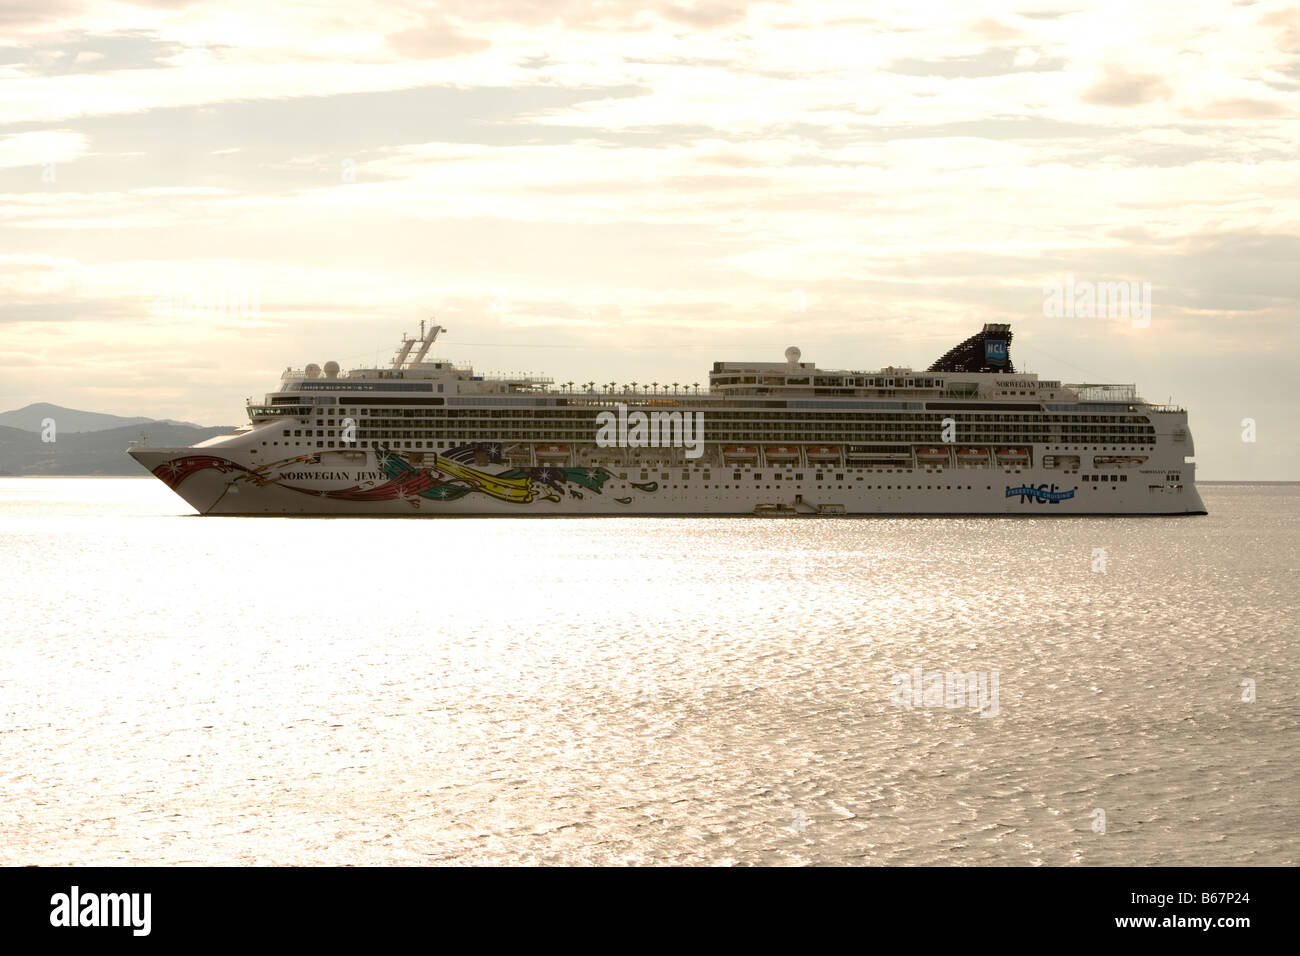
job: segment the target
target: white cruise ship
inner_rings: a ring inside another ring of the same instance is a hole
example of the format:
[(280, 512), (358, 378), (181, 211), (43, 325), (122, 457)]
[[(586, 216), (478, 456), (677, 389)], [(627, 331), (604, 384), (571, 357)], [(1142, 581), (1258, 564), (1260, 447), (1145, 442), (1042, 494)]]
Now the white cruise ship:
[(674, 383), (555, 383), (547, 378), (479, 376), (467, 367), (428, 357), (441, 325), (404, 340), (390, 367), (341, 371), (335, 362), (284, 371), (279, 388), (248, 408), (250, 425), (190, 447), (132, 446), (130, 454), (202, 515), (266, 515), (1182, 515), (1206, 513), (1194, 483), (1193, 444), (1184, 409), (1145, 402), (1131, 385), (1065, 384), (1014, 371), (1010, 326), (989, 324), (924, 370), (831, 371), (818, 368), (790, 347), (783, 362), (715, 362), (706, 389)]

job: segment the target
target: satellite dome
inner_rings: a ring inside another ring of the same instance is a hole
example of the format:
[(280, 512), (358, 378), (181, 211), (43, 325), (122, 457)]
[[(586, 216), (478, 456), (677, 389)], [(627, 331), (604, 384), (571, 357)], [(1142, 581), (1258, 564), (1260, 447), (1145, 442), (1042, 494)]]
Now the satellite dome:
[(310, 379), (314, 379), (319, 377), (321, 373), (321, 367), (314, 363), (311, 363), (306, 366), (304, 371), (307, 378)]
[(340, 369), (339, 364), (335, 361), (331, 360), (326, 362), (324, 366), (324, 373), (326, 377), (332, 379), (338, 376)]
[(792, 346), (785, 350), (785, 357), (787, 362), (792, 365), (798, 364), (801, 356), (800, 348)]

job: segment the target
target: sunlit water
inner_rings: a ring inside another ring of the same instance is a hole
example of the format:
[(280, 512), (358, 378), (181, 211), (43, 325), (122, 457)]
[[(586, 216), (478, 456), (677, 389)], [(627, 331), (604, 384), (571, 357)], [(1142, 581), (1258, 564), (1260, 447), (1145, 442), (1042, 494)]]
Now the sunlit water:
[[(1164, 519), (200, 519), (153, 479), (0, 479), (0, 597), (4, 611), (0, 706), (1, 864), (402, 864), (429, 863), (926, 864), (1295, 864), (1298, 860), (1300, 749), (1296, 619), (1300, 486), (1204, 486), (1209, 517)], [(983, 718), (972, 707), (900, 706), (895, 675), (914, 669), (998, 672), (998, 714)]]

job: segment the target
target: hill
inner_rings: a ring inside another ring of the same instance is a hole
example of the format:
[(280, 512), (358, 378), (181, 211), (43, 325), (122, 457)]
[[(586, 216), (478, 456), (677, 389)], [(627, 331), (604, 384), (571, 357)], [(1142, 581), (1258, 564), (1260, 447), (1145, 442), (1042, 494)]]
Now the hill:
[(0, 475), (146, 475), (145, 470), (126, 453), (129, 443), (147, 436), (150, 446), (186, 446), (233, 430), (233, 426), (203, 427), (145, 419), (129, 426), (90, 431), (74, 432), (59, 428), (55, 442), (42, 443), (39, 432), (0, 425)]
[[(22, 408), (0, 413), (0, 427), (14, 428), (30, 432), (41, 432), (44, 419), (53, 419), (56, 427), (56, 437), (69, 433), (95, 432), (153, 423), (155, 419), (144, 417), (127, 417), (72, 409), (48, 403), (34, 403)], [(168, 419), (167, 423), (192, 427), (203, 427), (186, 422), (173, 422)]]

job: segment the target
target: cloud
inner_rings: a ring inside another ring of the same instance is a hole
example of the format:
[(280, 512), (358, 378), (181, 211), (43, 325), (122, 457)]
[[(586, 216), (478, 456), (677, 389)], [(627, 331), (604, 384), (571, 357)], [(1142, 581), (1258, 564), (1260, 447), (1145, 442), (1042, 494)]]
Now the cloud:
[(1280, 32), (1277, 38), (1279, 48), (1289, 50), (1293, 52), (1300, 50), (1300, 7), (1292, 6), (1272, 10), (1262, 13), (1258, 21), (1260, 25), (1266, 28), (1279, 28)]
[(1016, 41), (1023, 36), (1023, 32), (1016, 27), (991, 18), (985, 18), (969, 26), (969, 33), (981, 40), (993, 43), (1007, 43)]
[(1250, 119), (1286, 115), (1288, 111), (1278, 103), (1272, 101), (1242, 97), (1230, 99), (1216, 100), (1195, 113), (1198, 117), (1208, 119)]
[(399, 31), (388, 36), (388, 43), (395, 51), (403, 56), (421, 59), (433, 59), (477, 53), (491, 47), (491, 40), (461, 33), (448, 20), (430, 15), (420, 27)]
[(747, 15), (746, 5), (742, 3), (717, 2), (717, 0), (695, 0), (695, 2), (676, 2), (659, 5), (656, 10), (659, 16), (666, 20), (699, 29), (713, 29), (732, 25), (744, 21)]
[(1161, 77), (1153, 75), (1130, 74), (1121, 67), (1111, 67), (1102, 78), (1085, 90), (1082, 97), (1085, 102), (1095, 105), (1117, 107), (1130, 107), (1153, 102), (1170, 97), (1173, 93)]
[(20, 34), (35, 30), (42, 30), (48, 28), (49, 24), (72, 19), (83, 13), (90, 4), (76, 0), (31, 0), (31, 2), (23, 2), (0, 5), (0, 27), (8, 34)]
[(74, 160), (86, 151), (87, 139), (82, 133), (67, 131), (33, 131), (0, 136), (0, 168), (15, 167), (40, 167)]
[(540, 3), (529, 0), (444, 0), (438, 7), (443, 14), (461, 23), (532, 28), (552, 26), (571, 31), (614, 31), (647, 30), (657, 20), (703, 30), (724, 28), (745, 21), (752, 6), (782, 6), (780, 0), (770, 0), (765, 4), (747, 4), (738, 0), (652, 0), (648, 3), (625, 0), (550, 0)]
[(980, 53), (939, 59), (908, 58), (895, 61), (888, 66), (889, 71), (899, 74), (917, 76), (934, 76), (948, 78), (978, 78), (998, 76), (1030, 70), (1039, 71), (1060, 70), (1064, 65), (1064, 60), (1059, 58), (1042, 59), (1037, 51), (1027, 48), (1000, 47), (987, 50)]
[(148, 32), (136, 31), (108, 34), (96, 34), (83, 31), (69, 31), (52, 40), (0, 52), (0, 60), (31, 75), (44, 76), (71, 74), (98, 74), (124, 70), (158, 69), (170, 66), (168, 61), (183, 50), (184, 46), (176, 41), (162, 39)]

